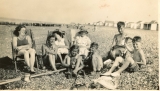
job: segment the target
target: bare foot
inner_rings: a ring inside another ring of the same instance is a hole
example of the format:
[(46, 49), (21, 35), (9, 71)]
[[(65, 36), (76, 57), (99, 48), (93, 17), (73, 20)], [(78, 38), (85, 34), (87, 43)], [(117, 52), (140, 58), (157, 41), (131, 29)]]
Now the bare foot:
[(116, 72), (112, 73), (111, 72), (111, 76), (118, 77), (116, 76), (120, 76), (120, 73)]
[(96, 75), (96, 71), (92, 71), (91, 74), (92, 76)]

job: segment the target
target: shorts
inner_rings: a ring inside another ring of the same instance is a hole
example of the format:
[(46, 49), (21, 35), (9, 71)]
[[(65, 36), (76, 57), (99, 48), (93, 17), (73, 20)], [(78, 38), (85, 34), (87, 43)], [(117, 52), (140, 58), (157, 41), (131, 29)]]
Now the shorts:
[(139, 71), (139, 66), (135, 61), (134, 64), (130, 64), (128, 68), (126, 70), (130, 72), (134, 72)]

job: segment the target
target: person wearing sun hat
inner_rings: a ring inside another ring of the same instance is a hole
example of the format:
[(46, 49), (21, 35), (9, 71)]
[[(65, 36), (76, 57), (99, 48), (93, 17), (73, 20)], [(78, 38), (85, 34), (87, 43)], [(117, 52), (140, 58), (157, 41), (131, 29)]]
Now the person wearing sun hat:
[(80, 55), (81, 55), (85, 58), (88, 54), (89, 51), (88, 50), (90, 47), (91, 41), (89, 37), (87, 36), (88, 32), (86, 28), (82, 27), (78, 33), (79, 34), (75, 39), (75, 40), (74, 44), (79, 46), (80, 49), (79, 54)]

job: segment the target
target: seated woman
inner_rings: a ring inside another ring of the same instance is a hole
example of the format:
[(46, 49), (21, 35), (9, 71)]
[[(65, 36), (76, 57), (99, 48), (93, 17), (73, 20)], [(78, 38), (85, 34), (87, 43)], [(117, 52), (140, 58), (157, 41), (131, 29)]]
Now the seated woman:
[(62, 33), (59, 31), (53, 31), (53, 33), (52, 33), (55, 37), (56, 38), (55, 43), (56, 44), (58, 48), (57, 53), (61, 61), (62, 64), (62, 59), (63, 61), (61, 54), (68, 54), (69, 43), (68, 43), (66, 39), (63, 38), (63, 33)]
[(44, 63), (46, 66), (48, 59), (51, 65), (52, 69), (53, 70), (57, 70), (55, 65), (55, 61), (57, 52), (57, 47), (55, 43), (55, 36), (53, 35), (51, 35), (47, 37), (47, 40), (45, 45), (42, 45), (42, 54), (44, 62)]
[(84, 66), (82, 60), (82, 56), (78, 55), (79, 51), (79, 46), (75, 45), (74, 45), (70, 48), (70, 52), (67, 56), (66, 54), (64, 61), (63, 66), (67, 67), (71, 67), (71, 69), (74, 69), (73, 72), (74, 75), (77, 75), (77, 72), (83, 68)]
[(87, 56), (89, 51), (88, 50), (90, 47), (91, 41), (89, 37), (87, 35), (88, 33), (89, 32), (84, 29), (83, 29), (79, 32), (79, 36), (76, 37), (75, 42), (74, 44), (79, 46), (80, 48), (79, 47), (80, 52), (79, 50), (79, 55), (83, 55), (85, 59)]
[(15, 36), (13, 38), (13, 48), (16, 50), (17, 54), (17, 55), (21, 56), (19, 55), (24, 55), (25, 62), (26, 62), (28, 67), (30, 67), (30, 71), (31, 73), (35, 73), (34, 69), (35, 57), (35, 51), (32, 47), (31, 49), (32, 45), (31, 37), (27, 35), (26, 34), (26, 27), (23, 25), (18, 25), (15, 29), (15, 31), (13, 32)]

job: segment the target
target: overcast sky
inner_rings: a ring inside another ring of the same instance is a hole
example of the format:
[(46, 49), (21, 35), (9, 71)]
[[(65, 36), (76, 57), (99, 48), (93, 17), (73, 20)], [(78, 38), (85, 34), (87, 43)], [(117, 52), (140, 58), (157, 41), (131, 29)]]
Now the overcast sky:
[(158, 0), (0, 0), (0, 8), (1, 14), (0, 12), (0, 17), (12, 18), (30, 20), (43, 21), (59, 23), (69, 23), (73, 22), (78, 23), (91, 23), (99, 21), (111, 20), (116, 21), (125, 21), (136, 22), (140, 20), (143, 21), (148, 22), (152, 20), (157, 20), (158, 22)]

